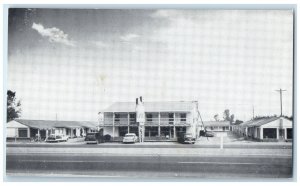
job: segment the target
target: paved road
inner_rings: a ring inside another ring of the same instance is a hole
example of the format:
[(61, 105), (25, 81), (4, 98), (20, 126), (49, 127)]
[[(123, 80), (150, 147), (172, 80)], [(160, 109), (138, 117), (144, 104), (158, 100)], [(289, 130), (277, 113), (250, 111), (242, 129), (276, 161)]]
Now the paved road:
[(215, 156), (207, 155), (197, 156), (193, 155), (187, 156), (152, 154), (154, 155), (134, 155), (126, 156), (113, 154), (108, 156), (99, 154), (73, 153), (63, 153), (59, 154), (53, 153), (8, 153), (6, 157), (7, 171), (8, 175), (25, 175), (29, 174), (34, 175), (60, 176), (64, 175), (75, 176), (83, 176), (87, 175), (91, 176), (110, 177), (137, 178), (172, 178), (176, 177), (180, 178), (184, 177), (199, 178), (225, 178), (229, 179), (242, 178), (288, 178), (292, 177), (292, 160), (291, 156), (283, 156), (279, 155), (269, 156), (258, 155), (246, 156), (248, 155), (241, 156), (225, 155), (219, 156), (217, 153)]

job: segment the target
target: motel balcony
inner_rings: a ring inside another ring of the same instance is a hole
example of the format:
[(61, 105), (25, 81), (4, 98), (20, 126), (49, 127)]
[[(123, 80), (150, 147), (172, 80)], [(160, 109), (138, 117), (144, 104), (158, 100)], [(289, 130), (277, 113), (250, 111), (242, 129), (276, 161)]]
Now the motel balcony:
[[(145, 126), (190, 126), (191, 124), (190, 120), (187, 118), (147, 118), (146, 117)], [(137, 123), (135, 118), (104, 118), (104, 122), (101, 124), (100, 122), (100, 125), (105, 126), (138, 126), (138, 123)]]

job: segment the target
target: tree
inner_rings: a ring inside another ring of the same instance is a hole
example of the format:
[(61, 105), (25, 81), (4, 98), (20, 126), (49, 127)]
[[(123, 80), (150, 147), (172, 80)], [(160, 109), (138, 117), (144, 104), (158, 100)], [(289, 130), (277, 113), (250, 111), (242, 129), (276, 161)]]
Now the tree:
[(216, 114), (214, 116), (215, 121), (219, 121), (220, 119), (219, 120), (219, 116), (220, 115)]
[(235, 122), (235, 125), (239, 125), (240, 124), (244, 122), (242, 120), (238, 120), (238, 118)]
[(21, 104), (20, 100), (18, 101), (16, 101), (16, 92), (14, 92), (10, 90), (8, 90), (7, 93), (7, 122), (14, 120), (15, 118), (19, 118), (22, 110), (21, 109)]
[(229, 109), (225, 109), (223, 115), (224, 121), (229, 121), (231, 125), (232, 123), (233, 125), (234, 119), (234, 114), (230, 115), (230, 110)]

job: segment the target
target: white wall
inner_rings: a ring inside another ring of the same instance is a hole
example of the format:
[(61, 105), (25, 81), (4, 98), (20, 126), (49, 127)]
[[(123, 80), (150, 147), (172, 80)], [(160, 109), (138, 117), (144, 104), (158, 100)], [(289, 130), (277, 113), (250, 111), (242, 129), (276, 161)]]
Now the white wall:
[(29, 127), (18, 122), (14, 120), (9, 122), (6, 125), (6, 129), (7, 137), (18, 137), (18, 129), (21, 128), (26, 128), (28, 130), (27, 134), (29, 138), (30, 134), (30, 132)]
[(18, 133), (17, 128), (7, 128), (6, 131), (7, 137), (17, 137)]

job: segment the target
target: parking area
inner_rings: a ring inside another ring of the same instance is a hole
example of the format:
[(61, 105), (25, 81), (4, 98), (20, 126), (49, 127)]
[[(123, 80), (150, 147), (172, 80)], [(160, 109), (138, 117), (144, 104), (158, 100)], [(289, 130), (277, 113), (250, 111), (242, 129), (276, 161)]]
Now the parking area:
[[(291, 144), (291, 142), (260, 142), (252, 140), (247, 140), (242, 137), (239, 137), (235, 135), (230, 132), (225, 132), (223, 136), (223, 143), (226, 144), (234, 144), (232, 145), (238, 144), (236, 145), (243, 144), (262, 144), (260, 145), (267, 144)], [(152, 146), (160, 146), (179, 145), (178, 141), (150, 141), (142, 143), (129, 143), (124, 144), (120, 141), (116, 142), (117, 141), (109, 141), (111, 142), (107, 142), (98, 144), (100, 146), (107, 146), (122, 145), (130, 147), (131, 146), (147, 145)], [(85, 137), (81, 137), (79, 138), (69, 138), (67, 142), (50, 143), (43, 141), (39, 142), (33, 141), (35, 142), (30, 142), (26, 141), (22, 142), (7, 142), (7, 144), (47, 144), (60, 145), (58, 146), (65, 145), (86, 145), (86, 142), (84, 141)], [(215, 133), (214, 137), (205, 137), (201, 136), (201, 137), (197, 139), (195, 145), (220, 145), (221, 141), (221, 135), (217, 133)], [(186, 146), (190, 146), (187, 144), (182, 144), (180, 145)]]

